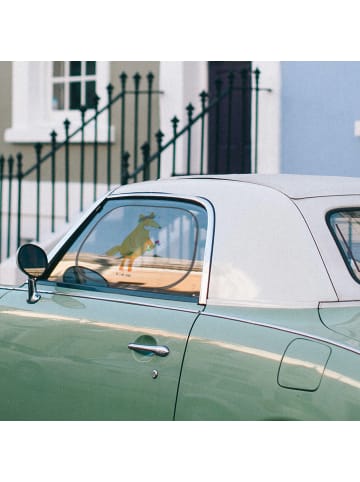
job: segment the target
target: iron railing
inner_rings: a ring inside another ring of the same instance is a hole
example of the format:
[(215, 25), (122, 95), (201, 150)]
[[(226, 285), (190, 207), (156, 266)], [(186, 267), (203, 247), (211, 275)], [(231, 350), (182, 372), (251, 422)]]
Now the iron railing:
[[(113, 97), (114, 87), (110, 84), (107, 88), (107, 104), (99, 110), (99, 96), (95, 100), (95, 113), (86, 120), (86, 107), (80, 108), (81, 126), (70, 133), (70, 122), (67, 118), (64, 122), (64, 142), (57, 142), (58, 133), (54, 131), (50, 133), (50, 149), (44, 154), (44, 145), (40, 143), (34, 144), (35, 156), (35, 164), (24, 170), (24, 159), (22, 153), (6, 158), (0, 155), (0, 225), (1, 229), (0, 244), (0, 261), (11, 256), (24, 240), (23, 227), (29, 196), (24, 193), (24, 181), (32, 179), (31, 202), (35, 204), (33, 211), (34, 234), (25, 236), (39, 242), (42, 232), (54, 233), (57, 228), (56, 223), (61, 213), (61, 220), (67, 224), (70, 220), (70, 202), (74, 205), (74, 191), (78, 197), (77, 207), (73, 206), (74, 213), (83, 211), (85, 206), (98, 197), (100, 188), (107, 191), (115, 184), (123, 184), (160, 177), (164, 154), (169, 153), (171, 161), (170, 175), (174, 176), (184, 174), (204, 174), (207, 170), (207, 125), (209, 114), (215, 111), (216, 130), (220, 129), (220, 124), (216, 111), (221, 103), (228, 101), (230, 106), (234, 90), (233, 73), (229, 74), (226, 85), (221, 81), (216, 82), (216, 93), (212, 98), (204, 91), (200, 93), (200, 112), (196, 114), (194, 106), (190, 103), (186, 108), (186, 121), (183, 127), (179, 129), (179, 120), (175, 115), (171, 120), (171, 138), (164, 143), (164, 134), (159, 130), (153, 135), (153, 98), (162, 92), (153, 89), (154, 74), (149, 73), (146, 78), (146, 89), (140, 89), (142, 78), (138, 73), (133, 78), (133, 89), (128, 89), (126, 73), (122, 73), (120, 77), (121, 91)], [(239, 89), (250, 89), (253, 94), (255, 118), (253, 171), (257, 173), (258, 153), (258, 116), (259, 94), (263, 89), (259, 87), (260, 70), (248, 71), (244, 77), (249, 76), (254, 80)], [(120, 106), (120, 126), (118, 164), (114, 161), (112, 134), (111, 128), (114, 114), (113, 107), (118, 102)], [(127, 107), (126, 103), (131, 95), (133, 102), (133, 116), (132, 155), (125, 145), (127, 122)], [(145, 98), (146, 103), (145, 112), (141, 117), (146, 119), (146, 141), (140, 144), (140, 98)], [(101, 147), (98, 139), (99, 115), (105, 115), (107, 119), (107, 140)], [(181, 138), (186, 144), (185, 169), (179, 170), (177, 146)], [(90, 145), (85, 140), (85, 129), (90, 123), (93, 127), (93, 140)], [(71, 172), (75, 164), (78, 169), (76, 183)], [(196, 131), (198, 151), (194, 153), (193, 142)], [(231, 117), (229, 115), (226, 128), (231, 132)], [(45, 217), (49, 220), (49, 229), (44, 229)], [(197, 171), (193, 171), (195, 158), (197, 162)], [(117, 165), (119, 177), (113, 175)], [(42, 173), (47, 168), (46, 181)], [(73, 144), (76, 136), (81, 138)], [(88, 173), (91, 161), (92, 172)], [(228, 144), (232, 142), (228, 134)], [(89, 196), (89, 184), (92, 192)]]
[[(133, 141), (134, 167), (138, 163), (140, 127), (140, 112), (146, 120), (145, 131), (149, 145), (154, 122), (154, 97), (162, 93), (154, 88), (154, 75), (151, 71), (144, 79), (138, 72), (133, 77), (133, 85), (129, 88), (128, 75), (123, 72), (120, 76), (120, 93), (113, 95), (114, 87), (111, 83), (107, 87), (107, 101), (105, 107), (99, 108), (100, 99), (96, 94), (94, 104), (95, 108), (92, 115), (86, 119), (87, 109), (84, 105), (80, 109), (80, 127), (71, 130), (71, 122), (66, 118), (64, 122), (64, 140), (58, 143), (59, 132), (51, 131), (49, 145), (38, 143), (34, 145), (35, 162), (24, 170), (24, 157), (22, 153), (5, 157), (0, 154), (0, 262), (11, 255), (24, 239), (22, 226), (24, 219), (24, 212), (29, 202), (34, 204), (34, 231), (32, 239), (40, 241), (41, 224), (45, 209), (50, 220), (50, 232), (55, 232), (56, 228), (57, 213), (61, 211), (62, 215), (61, 219), (68, 224), (71, 216), (70, 202), (74, 204), (74, 196), (71, 189), (75, 179), (78, 186), (78, 208), (74, 207), (73, 212), (83, 211), (86, 203), (93, 201), (99, 196), (99, 189), (109, 190), (112, 185), (121, 183), (121, 175), (116, 176), (117, 172), (121, 173), (121, 161), (125, 154), (130, 99), (132, 104), (131, 109), (133, 131), (129, 139)], [(106, 116), (106, 129), (107, 133), (105, 142), (99, 143), (99, 116)], [(115, 146), (113, 139), (112, 125), (115, 114), (120, 118), (119, 142)], [(84, 138), (88, 125), (93, 129), (93, 138), (91, 144)], [(24, 183), (28, 180), (33, 180), (31, 192), (24, 196)], [(88, 196), (89, 178), (92, 185), (92, 198)], [(119, 113), (113, 111), (116, 103), (119, 107)], [(48, 184), (48, 190), (43, 189), (44, 183)]]
[[(150, 179), (150, 167), (155, 164), (155, 171), (152, 177), (161, 178), (162, 156), (165, 151), (172, 150), (172, 161), (171, 176), (198, 174), (202, 175), (207, 171), (207, 165), (205, 155), (207, 145), (206, 140), (206, 124), (210, 113), (214, 112), (215, 126), (215, 152), (218, 152), (217, 134), (224, 125), (220, 125), (219, 108), (224, 101), (229, 103), (226, 129), (227, 135), (226, 158), (225, 167), (230, 165), (230, 147), (234, 135), (240, 135), (232, 129), (233, 118), (231, 114), (232, 108), (232, 98), (235, 90), (254, 92), (254, 150), (253, 165), (249, 172), (258, 173), (258, 148), (259, 126), (259, 95), (261, 91), (271, 92), (271, 89), (260, 87), (260, 69), (241, 72), (242, 83), (241, 87), (234, 87), (234, 73), (230, 72), (226, 84), (220, 78), (216, 82), (216, 95), (209, 99), (209, 94), (203, 90), (199, 95), (200, 99), (200, 112), (194, 116), (195, 107), (191, 103), (186, 106), (187, 116), (185, 126), (178, 131), (179, 119), (175, 116), (171, 119), (172, 129), (172, 138), (163, 144), (164, 133), (160, 130), (155, 134), (156, 142), (152, 151), (151, 147), (148, 141), (141, 146), (142, 154), (142, 164), (138, 166), (135, 162), (131, 163), (131, 156), (129, 152), (125, 152), (122, 159), (122, 171), (121, 184)], [(180, 138), (184, 138), (186, 135), (186, 169), (179, 173), (177, 166), (177, 144)], [(195, 126), (199, 127), (200, 142), (197, 143), (198, 151), (194, 153), (192, 139)], [(198, 161), (198, 170), (194, 172), (194, 158)], [(223, 173), (229, 172), (226, 167)], [(253, 78), (253, 82), (249, 82), (249, 78)], [(214, 164), (218, 164), (217, 157)], [(133, 166), (132, 173), (129, 167)]]

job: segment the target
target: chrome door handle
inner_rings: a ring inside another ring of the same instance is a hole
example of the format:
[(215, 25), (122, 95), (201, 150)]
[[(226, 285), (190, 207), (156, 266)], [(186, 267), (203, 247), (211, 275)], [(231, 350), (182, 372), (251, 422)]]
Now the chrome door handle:
[(170, 351), (168, 347), (167, 346), (155, 345), (145, 345), (133, 343), (130, 343), (128, 346), (129, 349), (138, 352), (150, 352), (158, 356), (163, 357), (167, 356), (168, 355)]

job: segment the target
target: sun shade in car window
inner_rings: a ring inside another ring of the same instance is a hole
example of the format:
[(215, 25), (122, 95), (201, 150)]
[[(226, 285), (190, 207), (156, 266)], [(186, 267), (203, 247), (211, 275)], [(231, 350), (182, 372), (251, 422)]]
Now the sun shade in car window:
[(170, 200), (142, 199), (122, 200), (109, 200), (103, 208), (80, 233), (68, 248), (62, 258), (52, 270), (48, 279), (56, 282), (123, 289), (134, 291), (148, 291), (194, 297), (199, 296), (207, 227), (207, 211), (199, 205), (181, 201)]

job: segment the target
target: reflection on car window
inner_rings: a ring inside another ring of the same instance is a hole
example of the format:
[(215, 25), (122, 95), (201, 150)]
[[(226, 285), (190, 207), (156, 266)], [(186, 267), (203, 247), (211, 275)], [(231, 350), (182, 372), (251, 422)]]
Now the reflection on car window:
[(151, 200), (136, 199), (120, 200), (107, 200), (103, 208), (81, 232), (52, 270), (48, 280), (53, 281), (134, 290), (147, 290), (164, 293), (175, 293), (187, 296), (199, 296), (207, 225), (207, 217), (205, 209), (200, 205), (179, 201), (153, 199)]
[(356, 280), (360, 283), (360, 209), (344, 209), (331, 212), (328, 216), (328, 222), (336, 242), (347, 265), (351, 273)]

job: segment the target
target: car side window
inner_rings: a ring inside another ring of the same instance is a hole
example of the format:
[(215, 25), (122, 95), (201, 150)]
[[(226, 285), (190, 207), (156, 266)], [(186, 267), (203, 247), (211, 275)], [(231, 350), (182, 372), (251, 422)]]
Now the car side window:
[(198, 297), (200, 290), (207, 226), (207, 214), (205, 208), (198, 204), (176, 200), (131, 198), (127, 199), (109, 199), (102, 208), (70, 243), (66, 251), (51, 269), (48, 281), (102, 288), (110, 288), (173, 294), (189, 297)]
[(332, 234), (344, 260), (351, 274), (356, 281), (360, 283), (360, 208), (346, 208), (329, 212), (327, 215), (327, 222)]

